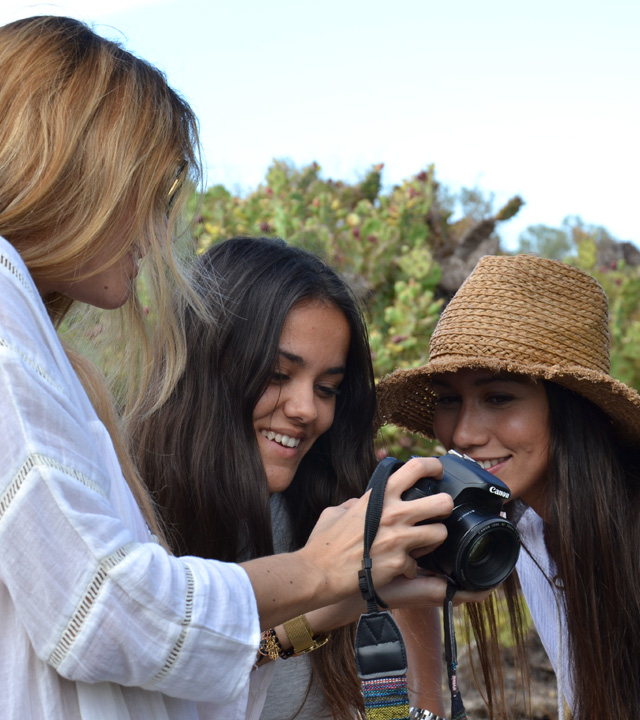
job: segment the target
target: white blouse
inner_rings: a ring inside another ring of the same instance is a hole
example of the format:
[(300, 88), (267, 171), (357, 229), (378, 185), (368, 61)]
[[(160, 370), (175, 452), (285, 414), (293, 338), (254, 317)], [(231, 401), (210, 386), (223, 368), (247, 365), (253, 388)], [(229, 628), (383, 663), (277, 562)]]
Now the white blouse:
[(111, 441), (72, 369), (29, 273), (13, 247), (0, 237), (0, 569), (0, 718), (17, 720), (49, 718), (104, 720), (244, 718), (249, 694), (249, 678), (260, 636), (256, 602), (248, 577), (241, 566), (191, 557), (173, 558), (154, 542), (120, 470)]
[(528, 506), (516, 523), (523, 544), (516, 567), (523, 593), (539, 636), (556, 675), (558, 691), (558, 718), (564, 718), (563, 699), (569, 708), (573, 708), (573, 691), (572, 672), (569, 656), (563, 591), (554, 581), (556, 574), (555, 564), (549, 555), (544, 540), (543, 520)]

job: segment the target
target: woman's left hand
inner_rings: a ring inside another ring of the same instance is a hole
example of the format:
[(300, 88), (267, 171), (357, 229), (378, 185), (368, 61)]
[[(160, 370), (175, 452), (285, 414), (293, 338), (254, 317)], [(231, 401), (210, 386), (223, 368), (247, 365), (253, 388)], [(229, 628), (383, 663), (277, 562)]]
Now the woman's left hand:
[[(398, 576), (381, 588), (377, 589), (378, 595), (388, 604), (391, 609), (404, 608), (441, 606), (444, 602), (448, 583), (443, 577), (432, 575), (419, 575), (414, 578), (409, 578)], [(458, 590), (454, 597), (454, 605), (459, 605), (463, 603), (479, 603), (486, 599), (493, 590), (488, 590), (472, 592), (467, 590)]]

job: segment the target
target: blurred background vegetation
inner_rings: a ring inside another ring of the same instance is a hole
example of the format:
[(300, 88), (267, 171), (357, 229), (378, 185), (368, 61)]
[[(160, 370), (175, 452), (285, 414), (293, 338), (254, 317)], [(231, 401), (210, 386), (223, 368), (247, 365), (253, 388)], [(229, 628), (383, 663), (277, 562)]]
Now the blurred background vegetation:
[[(508, 252), (501, 246), (498, 227), (519, 212), (524, 200), (515, 196), (503, 208), (494, 209), (494, 198), (473, 189), (463, 189), (455, 195), (437, 181), (432, 165), (396, 186), (384, 188), (382, 163), (363, 173), (361, 181), (351, 184), (322, 177), (318, 164), (297, 168), (284, 161), (273, 161), (264, 180), (254, 191), (240, 198), (219, 184), (193, 199), (194, 237), (199, 253), (221, 240), (240, 234), (279, 236), (292, 244), (310, 249), (323, 257), (347, 279), (362, 302), (368, 322), (376, 377), (380, 378), (398, 367), (415, 367), (427, 362), (430, 335), (444, 306), (483, 255), (526, 252), (566, 261), (587, 271), (597, 278), (609, 296), (613, 375), (633, 387), (640, 388), (640, 251), (630, 242), (619, 242), (602, 227), (587, 225), (579, 217), (567, 217), (561, 227), (531, 226), (521, 233), (518, 247)], [(378, 455), (390, 454), (405, 459), (411, 455), (440, 452), (432, 443), (389, 426), (382, 429), (378, 439)]]
[[(437, 181), (433, 165), (391, 188), (383, 185), (383, 165), (376, 165), (363, 174), (360, 181), (352, 184), (323, 178), (317, 163), (299, 169), (284, 161), (273, 161), (264, 180), (254, 191), (241, 197), (218, 185), (193, 198), (191, 213), (195, 219), (193, 234), (199, 254), (223, 239), (241, 234), (277, 236), (319, 254), (346, 278), (363, 304), (369, 329), (373, 361), (377, 380), (399, 367), (418, 367), (428, 360), (429, 340), (442, 309), (484, 254), (532, 253), (574, 264), (596, 277), (609, 296), (612, 363), (611, 375), (640, 390), (640, 252), (632, 243), (616, 241), (604, 228), (586, 224), (578, 217), (566, 217), (561, 227), (531, 226), (521, 233), (517, 247), (508, 251), (500, 243), (499, 226), (517, 214), (525, 201), (514, 196), (503, 208), (494, 208), (494, 198), (468, 187), (455, 194)], [(380, 430), (376, 444), (379, 457), (390, 455), (406, 460), (412, 454), (442, 454), (445, 450), (432, 441), (387, 425)], [(529, 617), (534, 717), (546, 717), (549, 703), (548, 677), (550, 669)], [(477, 717), (486, 717), (484, 703), (468, 678), (464, 683), (466, 702)], [(497, 631), (506, 653), (512, 644), (507, 613), (499, 613)], [(459, 640), (472, 653), (474, 645), (460, 611), (455, 611)]]

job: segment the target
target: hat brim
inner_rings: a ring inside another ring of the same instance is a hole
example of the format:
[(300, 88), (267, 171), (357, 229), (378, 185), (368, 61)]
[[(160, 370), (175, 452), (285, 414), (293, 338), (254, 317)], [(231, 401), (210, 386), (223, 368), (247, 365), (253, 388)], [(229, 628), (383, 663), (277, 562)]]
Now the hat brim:
[(633, 389), (608, 375), (576, 366), (544, 365), (522, 365), (503, 360), (480, 358), (462, 358), (456, 359), (438, 358), (419, 368), (395, 371), (381, 380), (377, 387), (378, 406), (377, 425), (392, 424), (434, 439), (433, 423), (436, 399), (432, 386), (432, 376), (464, 369), (485, 369), (497, 373), (510, 373), (553, 382), (569, 389), (586, 398), (602, 409), (611, 418), (622, 443), (640, 443), (640, 395)]

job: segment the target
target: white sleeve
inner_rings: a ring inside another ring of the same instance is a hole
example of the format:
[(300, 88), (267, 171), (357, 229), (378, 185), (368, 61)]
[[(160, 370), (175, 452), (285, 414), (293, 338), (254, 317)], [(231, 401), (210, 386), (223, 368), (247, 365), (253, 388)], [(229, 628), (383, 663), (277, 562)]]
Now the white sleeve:
[(259, 639), (259, 623), (254, 595), (247, 574), (237, 565), (193, 558), (173, 558), (158, 545), (135, 536), (109, 501), (111, 482), (124, 483), (122, 476), (109, 476), (106, 462), (90, 428), (96, 417), (88, 417), (82, 393), (45, 314), (24, 283), (7, 276), (3, 269), (0, 275), (0, 495), (0, 583), (4, 584), (36, 654), (68, 679), (92, 683), (106, 681), (158, 691), (176, 697), (219, 702), (231, 701), (246, 685)]

